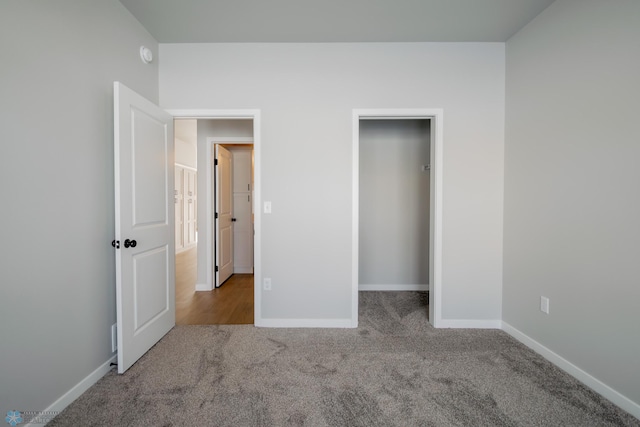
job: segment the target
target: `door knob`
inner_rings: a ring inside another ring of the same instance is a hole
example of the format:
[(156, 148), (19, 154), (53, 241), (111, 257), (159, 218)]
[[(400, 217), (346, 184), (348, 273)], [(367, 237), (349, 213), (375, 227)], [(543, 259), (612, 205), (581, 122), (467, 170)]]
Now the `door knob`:
[(136, 247), (137, 243), (136, 240), (132, 240), (126, 239), (124, 242), (124, 247), (127, 248), (132, 247), (132, 248)]
[(235, 218), (231, 218), (232, 223), (233, 222), (236, 222), (237, 219)]
[(111, 246), (117, 249), (121, 248), (120, 247), (120, 241), (118, 240), (113, 240), (111, 244), (113, 245)]

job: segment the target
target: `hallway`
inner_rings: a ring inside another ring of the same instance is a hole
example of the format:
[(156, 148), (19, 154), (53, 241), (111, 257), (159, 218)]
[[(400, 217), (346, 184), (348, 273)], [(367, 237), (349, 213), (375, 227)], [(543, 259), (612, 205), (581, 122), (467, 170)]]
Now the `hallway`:
[(176, 254), (176, 325), (245, 324), (254, 324), (254, 298), (253, 275), (249, 274), (233, 274), (221, 287), (211, 291), (195, 292), (197, 257), (197, 248), (192, 248)]

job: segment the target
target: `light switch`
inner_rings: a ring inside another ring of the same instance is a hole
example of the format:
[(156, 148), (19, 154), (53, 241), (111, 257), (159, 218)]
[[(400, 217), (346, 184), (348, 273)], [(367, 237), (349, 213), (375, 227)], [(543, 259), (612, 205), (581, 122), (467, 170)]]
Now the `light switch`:
[(271, 202), (269, 201), (265, 201), (264, 204), (264, 213), (267, 214), (271, 214), (272, 210), (271, 206)]
[(545, 313), (548, 314), (549, 314), (549, 298), (542, 296), (541, 295), (540, 304), (540, 310)]

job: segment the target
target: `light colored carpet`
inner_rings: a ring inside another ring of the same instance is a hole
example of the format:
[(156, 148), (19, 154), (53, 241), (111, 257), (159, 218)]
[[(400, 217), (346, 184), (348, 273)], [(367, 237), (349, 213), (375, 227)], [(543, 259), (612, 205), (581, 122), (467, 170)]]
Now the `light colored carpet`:
[(579, 383), (500, 330), (435, 330), (426, 322), (427, 294), (414, 292), (365, 292), (360, 294), (360, 327), (356, 329), (265, 329), (247, 325), (199, 326), (177, 326), (123, 375), (110, 372), (53, 420), (51, 426), (416, 426), (640, 426), (640, 422)]

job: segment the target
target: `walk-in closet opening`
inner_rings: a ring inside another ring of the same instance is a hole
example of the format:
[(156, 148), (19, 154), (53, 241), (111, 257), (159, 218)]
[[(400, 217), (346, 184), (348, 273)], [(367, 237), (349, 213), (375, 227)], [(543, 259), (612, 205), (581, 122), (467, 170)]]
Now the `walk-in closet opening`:
[(353, 208), (354, 236), (353, 288), (354, 314), (358, 313), (358, 300), (365, 296), (367, 291), (390, 292), (413, 292), (399, 297), (406, 302), (408, 297), (415, 298), (422, 313), (425, 320), (436, 326), (440, 315), (441, 212), (442, 136), (441, 130), (442, 110), (354, 110), (354, 204)]
[(429, 225), (430, 175), (430, 119), (407, 119), (401, 120), (361, 120), (360, 125), (360, 144), (359, 277), (359, 291), (428, 291), (429, 279)]

